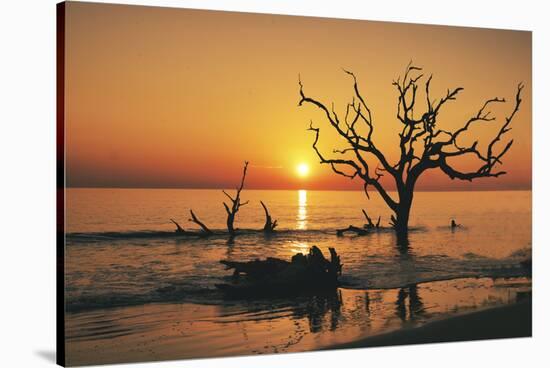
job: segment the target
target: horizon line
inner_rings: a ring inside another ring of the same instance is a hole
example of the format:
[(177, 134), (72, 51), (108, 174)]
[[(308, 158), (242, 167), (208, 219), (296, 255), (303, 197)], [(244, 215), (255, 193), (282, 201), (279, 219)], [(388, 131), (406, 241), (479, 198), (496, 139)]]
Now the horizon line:
[[(171, 187), (161, 186), (157, 187), (139, 186), (130, 186), (132, 187), (124, 186), (66, 186), (65, 189), (156, 189), (187, 190), (231, 190), (236, 188), (226, 187)], [(532, 191), (532, 187), (527, 188), (490, 189), (481, 188), (475, 189), (455, 189), (451, 188), (445, 189), (419, 189), (414, 192), (495, 192), (518, 191)], [(330, 191), (353, 192), (365, 192), (361, 189), (316, 189), (298, 188), (294, 189), (288, 188), (289, 189), (279, 188), (245, 188), (242, 190), (267, 191)], [(387, 191), (390, 192), (396, 192), (395, 188)], [(376, 190), (371, 190), (371, 193), (376, 193)]]

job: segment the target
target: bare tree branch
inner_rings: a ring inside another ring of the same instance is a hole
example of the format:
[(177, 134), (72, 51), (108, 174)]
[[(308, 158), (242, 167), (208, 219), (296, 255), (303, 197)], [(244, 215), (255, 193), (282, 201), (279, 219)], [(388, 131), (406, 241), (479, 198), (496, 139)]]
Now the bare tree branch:
[[(344, 72), (352, 77), (354, 95), (352, 101), (346, 105), (345, 116), (342, 124), (332, 102), (330, 110), (321, 102), (304, 94), (302, 81), (299, 79), (300, 106), (309, 103), (320, 109), (324, 114), (330, 125), (346, 143), (346, 148), (334, 149), (332, 153), (340, 155), (336, 158), (326, 157), (318, 147), (320, 128), (314, 127), (312, 121), (308, 130), (314, 132), (315, 136), (312, 147), (320, 159), (320, 163), (329, 165), (336, 174), (352, 179), (359, 177), (363, 180), (365, 193), (369, 198), (368, 187), (373, 186), (387, 204), (396, 213), (390, 217), (394, 227), (406, 231), (416, 181), (426, 170), (438, 168), (450, 178), (470, 181), (482, 177), (497, 177), (506, 173), (495, 169), (497, 164), (502, 164), (502, 158), (509, 150), (513, 143), (512, 138), (499, 149), (499, 143), (511, 129), (511, 122), (519, 110), (521, 103), (522, 84), (518, 85), (514, 107), (493, 139), (488, 143), (486, 152), (480, 151), (477, 140), (470, 145), (462, 146), (459, 141), (475, 122), (491, 122), (495, 120), (489, 109), (493, 104), (505, 103), (505, 99), (496, 97), (486, 100), (477, 113), (467, 120), (463, 126), (453, 132), (439, 127), (438, 117), (444, 106), (458, 97), (463, 88), (448, 89), (445, 95), (438, 99), (431, 99), (430, 88), (433, 77), (430, 75), (421, 87), (423, 76), (421, 68), (413, 65), (412, 60), (406, 67), (404, 75), (393, 82), (398, 94), (396, 118), (401, 124), (399, 136), (400, 158), (395, 164), (390, 164), (384, 155), (375, 144), (373, 137), (374, 127), (373, 114), (359, 90), (356, 74), (344, 69)], [(475, 170), (465, 172), (453, 167), (449, 159), (473, 154), (480, 162), (480, 166)], [(394, 180), (399, 198), (398, 202), (392, 198), (379, 180), (387, 172)], [(423, 113), (414, 112), (422, 89), (425, 91), (426, 106)], [(365, 134), (358, 133), (358, 124), (362, 124), (367, 129)], [(369, 164), (373, 158), (378, 164), (373, 171)]]
[(368, 223), (369, 228), (370, 227), (374, 227), (374, 225), (371, 219), (368, 215), (366, 211), (363, 208), (362, 211)]
[(175, 220), (171, 219), (169, 220), (176, 225), (176, 229), (175, 232), (178, 233), (184, 233), (186, 232)]
[(242, 178), (239, 187), (236, 188), (236, 194), (234, 198), (230, 195), (224, 190), (221, 191), (230, 199), (231, 204), (227, 204), (225, 201), (223, 204), (227, 214), (227, 227), (230, 234), (234, 234), (235, 232), (234, 223), (235, 217), (241, 206), (243, 206), (249, 203), (249, 201), (242, 202), (240, 197), (242, 190), (243, 190), (249, 162), (245, 161)]
[[(440, 150), (439, 168), (452, 179), (458, 178), (458, 179), (471, 181), (474, 179), (484, 177), (497, 177), (506, 173), (505, 171), (494, 171), (496, 164), (502, 164), (501, 158), (507, 153), (513, 143), (513, 139), (510, 139), (498, 153), (495, 153), (496, 145), (511, 128), (510, 125), (514, 117), (519, 110), (522, 101), (521, 96), (521, 92), (523, 88), (523, 84), (519, 84), (517, 88), (514, 107), (511, 113), (505, 118), (504, 122), (496, 135), (487, 146), (487, 151), (485, 155), (480, 152), (477, 148), (477, 141), (467, 148), (460, 147), (457, 142), (457, 138), (468, 129), (473, 122), (480, 121), (490, 122), (496, 119), (490, 116), (490, 111), (486, 111), (487, 107), (492, 103), (503, 103), (506, 101), (502, 98), (494, 98), (486, 101), (476, 115), (469, 119), (463, 127), (455, 132), (448, 141), (444, 143), (445, 146), (453, 144), (456, 150), (448, 152)], [(447, 160), (448, 157), (454, 157), (463, 155), (469, 153), (471, 153), (477, 156), (482, 163), (478, 170), (473, 172), (463, 172), (457, 169), (453, 168)]]
[(204, 234), (209, 235), (213, 234), (213, 233), (204, 223), (200, 221), (196, 215), (194, 214), (193, 210), (190, 210), (191, 217), (188, 221), (192, 222), (200, 226)]
[[(310, 103), (316, 106), (323, 111), (331, 126), (346, 140), (350, 147), (344, 151), (336, 152), (340, 153), (353, 152), (357, 161), (346, 159), (342, 159), (326, 158), (320, 151), (317, 146), (319, 139), (319, 128), (314, 128), (312, 121), (308, 130), (315, 132), (315, 138), (312, 146), (320, 160), (321, 163), (329, 164), (334, 172), (342, 176), (352, 179), (358, 176), (362, 178), (367, 186), (372, 185), (392, 208), (396, 206), (396, 202), (392, 199), (383, 187), (379, 182), (380, 175), (376, 174), (371, 177), (370, 167), (363, 155), (364, 154), (371, 154), (376, 158), (386, 171), (390, 172), (394, 172), (393, 168), (388, 162), (383, 154), (377, 149), (372, 140), (371, 133), (368, 134), (366, 138), (357, 133), (354, 126), (355, 122), (351, 124), (346, 124), (348, 130), (344, 131), (337, 116), (336, 112), (330, 113), (324, 104), (312, 98), (306, 96), (303, 91), (303, 85), (299, 80), (301, 101), (299, 103), (300, 107), (304, 103)], [(372, 132), (372, 115), (359, 91), (355, 86), (355, 92), (357, 97), (368, 113), (368, 118), (362, 114), (360, 106), (356, 107), (353, 102), (352, 107), (356, 113), (356, 118), (361, 118), (369, 128), (368, 132)], [(352, 172), (346, 172), (341, 169), (345, 167)], [(356, 80), (352, 72), (345, 71), (349, 74)]]

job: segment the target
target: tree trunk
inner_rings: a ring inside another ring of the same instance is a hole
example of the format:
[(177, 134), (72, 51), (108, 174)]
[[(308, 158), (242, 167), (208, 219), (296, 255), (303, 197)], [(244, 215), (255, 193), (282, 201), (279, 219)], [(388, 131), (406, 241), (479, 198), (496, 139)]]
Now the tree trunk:
[(234, 216), (233, 214), (229, 214), (227, 218), (227, 226), (229, 234), (233, 234), (235, 233), (234, 224)]
[(395, 216), (393, 220), (393, 225), (398, 236), (406, 236), (408, 233), (408, 227), (410, 212), (412, 205), (413, 194), (412, 189), (410, 192), (406, 192), (400, 195), (400, 201), (396, 210), (395, 211)]
[(402, 206), (400, 206), (400, 207), (396, 213), (396, 220), (394, 224), (395, 229), (398, 234), (402, 234), (404, 235), (408, 233), (408, 224), (410, 211), (410, 207)]

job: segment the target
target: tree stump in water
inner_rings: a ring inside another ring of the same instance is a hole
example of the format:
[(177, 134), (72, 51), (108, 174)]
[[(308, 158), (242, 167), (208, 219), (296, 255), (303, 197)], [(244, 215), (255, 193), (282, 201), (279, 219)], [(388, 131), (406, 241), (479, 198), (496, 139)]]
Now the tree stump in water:
[(262, 200), (260, 202), (264, 210), (266, 219), (265, 224), (263, 230), (265, 234), (270, 234), (274, 232), (277, 225), (277, 220), (272, 220), (272, 218), (267, 207)]

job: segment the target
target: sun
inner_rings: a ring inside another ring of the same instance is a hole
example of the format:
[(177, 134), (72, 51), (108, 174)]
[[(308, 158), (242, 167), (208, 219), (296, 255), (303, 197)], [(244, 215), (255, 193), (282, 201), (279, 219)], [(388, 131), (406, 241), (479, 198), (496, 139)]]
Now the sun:
[(309, 165), (308, 165), (305, 163), (299, 163), (296, 168), (296, 172), (298, 176), (304, 178), (308, 176), (310, 171)]

